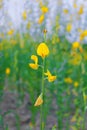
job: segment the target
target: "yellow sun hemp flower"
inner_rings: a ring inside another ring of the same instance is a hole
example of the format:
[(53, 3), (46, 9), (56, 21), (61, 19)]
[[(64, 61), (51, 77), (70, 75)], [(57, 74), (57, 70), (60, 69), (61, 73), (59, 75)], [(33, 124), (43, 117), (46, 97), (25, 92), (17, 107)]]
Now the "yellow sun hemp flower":
[(78, 12), (79, 15), (82, 15), (84, 13), (83, 8), (83, 6), (81, 6)]
[(9, 35), (13, 35), (14, 31), (13, 29), (10, 30), (6, 33)]
[(42, 13), (47, 13), (48, 12), (48, 8), (45, 6), (44, 5), (41, 9)]
[(44, 15), (41, 15), (38, 21), (39, 25), (40, 23), (41, 25), (44, 20)]
[(33, 69), (37, 70), (39, 66), (38, 63), (38, 57), (34, 55), (32, 55), (31, 58), (35, 63), (30, 63), (29, 66)]
[(39, 106), (43, 104), (42, 93), (41, 93), (37, 99), (34, 105), (35, 106)]
[(22, 14), (22, 17), (25, 21), (27, 18), (27, 14), (25, 10)]
[(48, 46), (44, 43), (40, 43), (40, 44), (37, 48), (37, 54), (43, 58), (46, 58), (44, 57), (48, 56), (49, 52), (49, 50)]
[(71, 84), (73, 82), (71, 78), (69, 77), (68, 77), (64, 79), (65, 82)]
[(47, 76), (49, 77), (47, 77), (49, 82), (52, 82), (56, 80), (56, 76), (53, 76), (48, 69), (47, 72), (44, 74)]
[(6, 68), (5, 74), (6, 73), (8, 76), (10, 73), (10, 68)]
[(73, 5), (74, 8), (77, 8), (77, 4), (75, 2)]
[(63, 12), (66, 14), (68, 14), (69, 10), (68, 12), (68, 9), (64, 9)]
[(66, 31), (69, 32), (72, 30), (72, 24), (70, 23), (68, 23), (66, 27)]
[(76, 80), (74, 83), (74, 87), (78, 87), (79, 85), (79, 84)]
[(84, 30), (80, 35), (80, 41), (84, 39), (87, 35), (87, 30)]
[(76, 41), (75, 43), (74, 41), (72, 45), (73, 49), (76, 49), (80, 47), (80, 43)]

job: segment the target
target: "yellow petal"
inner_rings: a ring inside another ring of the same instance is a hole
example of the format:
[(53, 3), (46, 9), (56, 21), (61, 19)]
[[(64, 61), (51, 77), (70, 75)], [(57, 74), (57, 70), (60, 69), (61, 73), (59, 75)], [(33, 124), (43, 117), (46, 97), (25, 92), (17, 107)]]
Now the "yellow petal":
[(10, 73), (10, 68), (6, 68), (5, 74), (6, 73), (8, 76)]
[(36, 55), (33, 55), (32, 54), (31, 59), (35, 61), (35, 64), (39, 63), (38, 62), (38, 57)]
[(39, 25), (40, 23), (41, 25), (44, 20), (44, 15), (41, 15), (38, 21)]
[(40, 43), (40, 44), (37, 48), (37, 54), (43, 58), (44, 58), (49, 54), (49, 50), (48, 46), (44, 43)]
[(47, 13), (48, 12), (48, 8), (45, 6), (44, 5), (41, 9), (42, 13)]
[(72, 44), (73, 49), (76, 49), (80, 47), (79, 41), (78, 43), (77, 41)]
[(48, 69), (46, 73), (44, 73), (47, 77), (48, 75), (48, 81), (50, 82), (54, 82), (52, 81), (56, 80), (56, 76), (53, 76), (50, 72)]
[(72, 30), (72, 24), (70, 23), (68, 23), (66, 27), (66, 31), (69, 32)]
[(22, 14), (22, 17), (25, 21), (27, 18), (27, 12), (25, 10)]
[(43, 73), (47, 76), (51, 76), (51, 74), (49, 70), (48, 69), (46, 73)]
[(33, 69), (37, 70), (38, 68), (38, 64), (30, 63), (29, 66)]
[(56, 76), (48, 76), (48, 81), (51, 82), (55, 81), (56, 80)]
[(35, 106), (41, 106), (39, 105), (43, 104), (42, 93), (41, 93), (37, 99), (34, 105)]

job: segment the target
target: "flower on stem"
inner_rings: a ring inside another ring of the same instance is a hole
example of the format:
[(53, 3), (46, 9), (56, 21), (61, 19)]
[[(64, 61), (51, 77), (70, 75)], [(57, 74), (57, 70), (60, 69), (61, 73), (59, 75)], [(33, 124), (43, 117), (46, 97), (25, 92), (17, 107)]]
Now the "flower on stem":
[(56, 80), (56, 76), (53, 76), (48, 69), (47, 72), (45, 74), (47, 77), (49, 82), (52, 82)]
[(35, 63), (30, 63), (29, 66), (33, 69), (37, 70), (39, 66), (38, 63), (38, 57), (36, 55), (32, 55), (31, 58)]
[(43, 58), (44, 58), (49, 54), (49, 50), (48, 46), (44, 43), (40, 43), (40, 44), (37, 48), (37, 54)]
[(37, 99), (34, 105), (35, 106), (39, 106), (43, 104), (42, 93), (41, 93)]

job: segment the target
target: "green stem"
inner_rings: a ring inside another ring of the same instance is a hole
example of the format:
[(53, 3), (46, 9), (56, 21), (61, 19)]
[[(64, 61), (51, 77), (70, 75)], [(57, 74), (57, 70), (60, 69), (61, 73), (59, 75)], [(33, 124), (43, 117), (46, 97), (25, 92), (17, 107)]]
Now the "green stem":
[[(44, 86), (44, 69), (45, 59), (43, 59), (43, 63), (42, 74), (42, 88), (41, 89), (43, 101), (44, 101), (44, 95), (45, 91)], [(41, 120), (40, 126), (40, 130), (44, 130), (44, 119), (43, 118), (44, 114), (43, 116), (44, 111), (44, 107), (42, 103), (41, 107), (41, 111), (40, 122)]]
[(84, 98), (85, 94), (84, 90), (83, 92), (83, 95), (84, 105), (83, 118), (84, 118), (83, 123), (83, 130), (86, 130), (85, 126), (86, 128), (86, 102)]

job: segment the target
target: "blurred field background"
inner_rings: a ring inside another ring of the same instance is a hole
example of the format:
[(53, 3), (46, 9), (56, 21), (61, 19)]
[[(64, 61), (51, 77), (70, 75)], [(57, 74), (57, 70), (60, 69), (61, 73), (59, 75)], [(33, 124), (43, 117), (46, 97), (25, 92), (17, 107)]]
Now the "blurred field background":
[(0, 0), (0, 130), (40, 130), (40, 106), (36, 107), (34, 105), (37, 98), (41, 92), (41, 85), (42, 71), (41, 67), (36, 70), (31, 68), (29, 64), (33, 62), (31, 58), (32, 54), (38, 56), (38, 61), (41, 66), (42, 64), (42, 59), (37, 53), (37, 49), (40, 43), (46, 43), (49, 49), (49, 54), (45, 60), (45, 71), (49, 70), (52, 74), (56, 76), (56, 80), (52, 82), (47, 81), (47, 78), (44, 82), (45, 92), (44, 117), (45, 121), (45, 130), (87, 130), (87, 68), (87, 8), (87, 0), (69, 0), (71, 1), (63, 0), (8, 0)]

